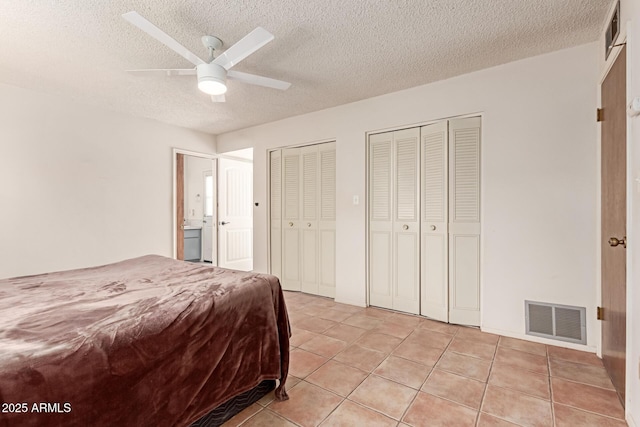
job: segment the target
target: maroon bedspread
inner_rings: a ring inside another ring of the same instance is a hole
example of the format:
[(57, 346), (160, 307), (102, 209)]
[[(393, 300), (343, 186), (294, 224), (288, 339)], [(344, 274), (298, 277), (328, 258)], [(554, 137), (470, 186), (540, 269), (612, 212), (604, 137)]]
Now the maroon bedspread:
[(278, 279), (274, 276), (241, 272), (187, 263), (158, 256), (147, 256), (104, 266), (0, 281), (0, 426), (154, 426), (187, 425), (230, 398), (255, 386), (265, 379), (281, 379), (276, 393), (281, 400), (287, 397), (284, 389), (289, 363), (289, 327), (286, 309)]

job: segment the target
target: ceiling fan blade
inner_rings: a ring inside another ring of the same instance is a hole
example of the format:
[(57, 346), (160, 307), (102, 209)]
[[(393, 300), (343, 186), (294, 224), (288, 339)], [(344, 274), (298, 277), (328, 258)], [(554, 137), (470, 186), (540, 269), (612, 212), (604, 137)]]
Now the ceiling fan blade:
[(221, 103), (226, 102), (225, 95), (223, 94), (221, 95), (212, 95), (211, 98), (212, 102), (217, 103)]
[(245, 83), (281, 90), (287, 90), (291, 85), (291, 83), (283, 81), (261, 76), (246, 73), (237, 71), (228, 71), (227, 76), (228, 79), (239, 81)]
[(195, 65), (203, 64), (205, 62), (164, 32), (149, 21), (133, 10), (122, 15), (123, 18), (165, 45)]
[(196, 69), (138, 69), (134, 70), (125, 70), (129, 73), (136, 75), (149, 75), (172, 76), (196, 75)]
[(274, 39), (274, 36), (262, 27), (258, 27), (248, 34), (216, 58), (213, 62), (223, 67), (227, 70), (235, 65)]

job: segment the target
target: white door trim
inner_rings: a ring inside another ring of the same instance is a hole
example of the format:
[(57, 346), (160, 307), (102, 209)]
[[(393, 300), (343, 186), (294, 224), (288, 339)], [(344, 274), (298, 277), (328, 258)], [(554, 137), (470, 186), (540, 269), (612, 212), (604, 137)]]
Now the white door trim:
[(177, 190), (176, 186), (177, 170), (177, 155), (180, 154), (209, 159), (214, 163), (219, 156), (215, 154), (197, 152), (173, 147), (172, 150), (172, 230), (172, 256), (175, 260), (177, 257), (177, 245), (176, 232), (178, 224), (177, 223), (177, 203), (176, 194)]

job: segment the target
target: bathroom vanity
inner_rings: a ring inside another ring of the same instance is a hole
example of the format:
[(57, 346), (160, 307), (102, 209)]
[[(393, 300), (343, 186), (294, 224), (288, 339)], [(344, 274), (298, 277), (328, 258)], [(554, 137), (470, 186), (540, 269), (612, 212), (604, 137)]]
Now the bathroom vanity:
[(194, 226), (184, 226), (184, 260), (189, 261), (201, 261), (201, 250), (202, 228)]

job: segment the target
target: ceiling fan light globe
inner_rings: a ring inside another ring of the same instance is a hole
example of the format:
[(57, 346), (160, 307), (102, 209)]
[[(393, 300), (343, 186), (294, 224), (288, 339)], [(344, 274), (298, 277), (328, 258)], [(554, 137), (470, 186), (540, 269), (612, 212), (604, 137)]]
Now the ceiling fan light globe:
[(226, 85), (222, 82), (212, 79), (199, 80), (198, 84), (198, 88), (203, 92), (210, 95), (221, 95), (226, 93), (227, 89)]
[(220, 65), (211, 63), (207, 64), (201, 64), (196, 67), (198, 82), (198, 87), (201, 91), (210, 95), (222, 95), (227, 91), (226, 82), (226, 70)]

